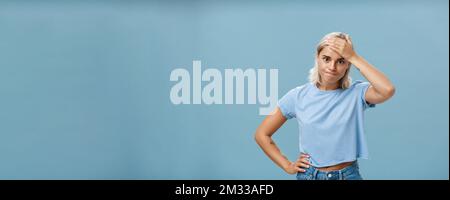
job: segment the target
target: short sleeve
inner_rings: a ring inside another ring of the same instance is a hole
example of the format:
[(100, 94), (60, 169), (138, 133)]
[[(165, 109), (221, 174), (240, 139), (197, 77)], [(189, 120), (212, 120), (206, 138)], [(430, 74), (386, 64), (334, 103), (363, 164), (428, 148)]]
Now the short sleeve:
[(367, 91), (370, 86), (370, 83), (368, 82), (362, 82), (358, 84), (360, 89), (359, 95), (360, 93), (360, 97), (359, 97), (362, 102), (362, 103), (364, 110), (368, 108), (372, 108), (376, 106), (376, 104), (372, 104), (367, 102), (365, 99), (365, 95)]
[(298, 88), (294, 88), (285, 94), (278, 102), (278, 104), (277, 104), (281, 111), (284, 117), (285, 117), (288, 119), (294, 118), (296, 117), (295, 110), (295, 106), (297, 101), (298, 93)]

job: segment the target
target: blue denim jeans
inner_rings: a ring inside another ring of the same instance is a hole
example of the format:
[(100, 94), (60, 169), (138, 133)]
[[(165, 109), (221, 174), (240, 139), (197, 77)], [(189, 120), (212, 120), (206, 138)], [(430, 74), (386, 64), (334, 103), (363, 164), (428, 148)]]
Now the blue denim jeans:
[(308, 168), (303, 168), (307, 171), (303, 172), (298, 172), (297, 175), (297, 180), (363, 180), (362, 177), (359, 172), (359, 167), (357, 162), (356, 161), (351, 165), (346, 167), (340, 170), (324, 172), (325, 171), (320, 171), (316, 168), (312, 166)]

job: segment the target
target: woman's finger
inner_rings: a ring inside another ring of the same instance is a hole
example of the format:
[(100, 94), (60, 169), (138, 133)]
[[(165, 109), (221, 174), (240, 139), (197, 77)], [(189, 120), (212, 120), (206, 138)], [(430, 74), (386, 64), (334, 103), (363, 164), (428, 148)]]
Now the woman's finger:
[(343, 45), (345, 42), (345, 40), (336, 40), (334, 43), (339, 45)]
[(306, 172), (306, 170), (299, 167), (296, 167), (296, 170), (299, 172)]
[(309, 162), (309, 159), (307, 158), (302, 158), (298, 160), (301, 160), (299, 161), (305, 162)]
[(347, 42), (351, 45), (352, 45), (352, 43), (351, 39), (349, 35), (346, 35)]
[(337, 47), (330, 46), (330, 49), (338, 54), (342, 56), (342, 50), (335, 48)]
[(328, 46), (340, 46), (336, 43), (327, 43)]
[(331, 48), (330, 49), (334, 51), (339, 54), (341, 53), (339, 52), (341, 52), (339, 48), (333, 45), (329, 47)]
[(307, 158), (311, 157), (310, 156), (306, 154), (301, 154), (298, 159)]
[(337, 38), (333, 37), (331, 37), (326, 40), (331, 41), (333, 42), (336, 41)]
[(301, 163), (304, 165), (309, 166), (310, 164), (310, 162), (306, 160), (303, 160), (298, 162)]
[(309, 166), (309, 163), (305, 162), (296, 162), (296, 166), (305, 168), (309, 168), (310, 164)]
[(339, 46), (335, 46), (337, 45), (333, 46), (334, 50), (335, 48), (337, 52), (342, 52), (343, 51), (343, 47)]
[(324, 44), (328, 45), (332, 45), (339, 44), (335, 41), (329, 41)]
[(309, 157), (309, 155), (307, 154), (301, 154), (299, 158)]
[(345, 45), (345, 43), (335, 43), (334, 46), (338, 48), (343, 48)]
[(298, 161), (295, 165), (295, 167), (304, 168), (309, 168), (309, 165), (299, 162)]

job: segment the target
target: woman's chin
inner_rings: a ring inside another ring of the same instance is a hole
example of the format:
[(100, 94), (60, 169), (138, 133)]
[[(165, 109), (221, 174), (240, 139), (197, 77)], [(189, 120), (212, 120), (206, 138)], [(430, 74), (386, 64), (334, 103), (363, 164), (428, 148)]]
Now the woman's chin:
[(328, 78), (324, 78), (323, 81), (325, 83), (330, 84), (328, 85), (334, 84), (338, 81), (334, 78), (332, 78), (326, 77)]

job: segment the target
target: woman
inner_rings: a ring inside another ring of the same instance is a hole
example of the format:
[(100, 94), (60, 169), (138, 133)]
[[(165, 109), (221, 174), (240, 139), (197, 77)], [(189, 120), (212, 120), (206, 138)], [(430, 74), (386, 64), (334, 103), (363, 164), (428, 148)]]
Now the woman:
[[(291, 90), (279, 100), (277, 108), (269, 115), (263, 121), (257, 129), (255, 135), (255, 140), (269, 158), (290, 175), (297, 173), (297, 180), (362, 180), (356, 159), (368, 157), (367, 147), (365, 142), (363, 126), (364, 110), (386, 101), (394, 95), (395, 90), (394, 86), (387, 77), (354, 51), (351, 39), (348, 34), (336, 32), (325, 35), (318, 45), (315, 58), (315, 65), (310, 71), (310, 82)], [(280, 127), (290, 118), (296, 118), (299, 126), (300, 157), (292, 163), (283, 155), (271, 137), (276, 131)], [(349, 73), (352, 63), (369, 82), (356, 81), (352, 83)]]

